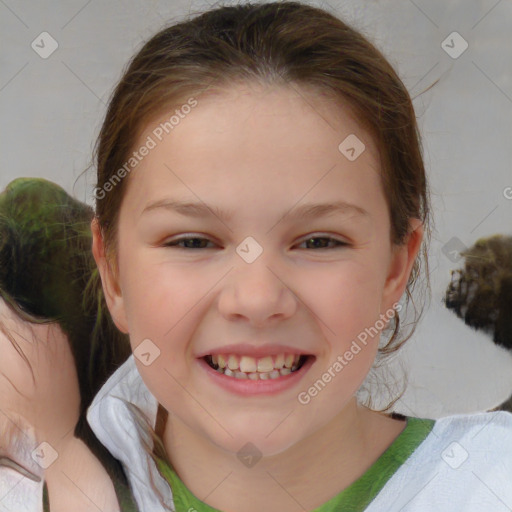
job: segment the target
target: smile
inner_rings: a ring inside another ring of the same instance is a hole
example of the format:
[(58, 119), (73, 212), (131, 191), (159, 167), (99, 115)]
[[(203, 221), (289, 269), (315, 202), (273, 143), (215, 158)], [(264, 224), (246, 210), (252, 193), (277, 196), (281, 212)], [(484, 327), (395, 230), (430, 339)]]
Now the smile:
[(245, 355), (229, 354), (222, 354), (208, 355), (203, 358), (207, 364), (217, 372), (226, 376), (236, 379), (265, 380), (277, 379), (283, 377), (300, 369), (309, 357), (304, 355), (285, 353), (281, 353), (273, 356), (268, 356), (257, 358)]

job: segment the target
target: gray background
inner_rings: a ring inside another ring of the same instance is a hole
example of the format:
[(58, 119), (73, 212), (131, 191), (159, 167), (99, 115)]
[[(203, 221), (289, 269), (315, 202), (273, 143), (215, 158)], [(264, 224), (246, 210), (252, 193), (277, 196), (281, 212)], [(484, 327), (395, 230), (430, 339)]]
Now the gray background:
[[(385, 53), (414, 97), (440, 77), (438, 85), (414, 100), (423, 136), (425, 159), (430, 179), (435, 223), (430, 253), (432, 300), (414, 336), (404, 347), (394, 363), (404, 365), (410, 380), (407, 392), (394, 409), (406, 414), (437, 418), (448, 414), (481, 411), (500, 404), (512, 391), (512, 354), (493, 345), (487, 337), (468, 328), (441, 304), (451, 271), (461, 264), (446, 257), (441, 248), (454, 237), (468, 247), (481, 237), (497, 233), (512, 234), (512, 202), (504, 193), (512, 184), (512, 2), (508, 0), (435, 0), (339, 1), (309, 3), (331, 9), (368, 36)], [(80, 199), (92, 204), (94, 169), (80, 175), (91, 163), (92, 149), (110, 93), (126, 63), (142, 42), (168, 23), (212, 5), (202, 1), (104, 1), (96, 0), (48, 1), (0, 0), (0, 60), (1, 158), (0, 189), (19, 176), (39, 176), (57, 182)], [(468, 49), (454, 60), (440, 45), (455, 30), (468, 42)], [(30, 46), (45, 30), (58, 42), (58, 49), (44, 60)], [(371, 392), (379, 394), (380, 385)]]

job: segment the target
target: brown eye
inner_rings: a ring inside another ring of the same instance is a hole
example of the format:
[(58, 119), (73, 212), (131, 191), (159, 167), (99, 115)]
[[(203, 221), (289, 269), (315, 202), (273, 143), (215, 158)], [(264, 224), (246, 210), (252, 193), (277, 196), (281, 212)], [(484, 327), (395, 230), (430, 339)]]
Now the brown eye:
[(322, 237), (310, 237), (304, 240), (301, 244), (311, 244), (306, 248), (321, 249), (334, 249), (339, 247), (348, 246), (349, 244), (331, 237)]
[[(176, 247), (184, 249), (200, 249), (209, 248), (204, 245), (210, 242), (207, 238), (201, 237), (183, 237), (164, 243), (163, 246), (166, 247)], [(185, 245), (178, 245), (183, 244)]]

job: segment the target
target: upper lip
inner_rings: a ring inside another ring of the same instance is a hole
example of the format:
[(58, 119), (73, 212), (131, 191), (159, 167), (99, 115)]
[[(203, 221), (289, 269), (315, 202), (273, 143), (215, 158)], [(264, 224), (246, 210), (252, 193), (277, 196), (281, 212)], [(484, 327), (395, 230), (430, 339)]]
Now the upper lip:
[(280, 344), (264, 344), (255, 346), (255, 345), (247, 343), (243, 343), (239, 344), (232, 344), (219, 347), (200, 352), (197, 356), (197, 358), (201, 358), (210, 355), (227, 354), (244, 355), (256, 358), (271, 355), (276, 355), (284, 353), (303, 355), (311, 355), (311, 352)]

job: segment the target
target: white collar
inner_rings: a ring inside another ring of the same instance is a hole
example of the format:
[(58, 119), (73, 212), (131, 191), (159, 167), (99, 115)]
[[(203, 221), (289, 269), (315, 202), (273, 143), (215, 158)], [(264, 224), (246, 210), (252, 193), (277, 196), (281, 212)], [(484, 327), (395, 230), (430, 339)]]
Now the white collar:
[[(112, 455), (122, 463), (140, 512), (163, 512), (174, 509), (171, 489), (168, 483), (160, 474), (153, 460), (143, 447), (143, 438), (152, 446), (152, 440), (138, 428), (128, 407), (120, 398), (125, 400), (137, 406), (146, 416), (153, 429), (156, 421), (158, 402), (146, 386), (138, 371), (132, 354), (114, 373), (100, 389), (87, 411), (87, 420), (96, 436)], [(171, 508), (164, 508), (151, 486), (148, 471), (150, 472), (156, 487), (164, 499), (165, 504)]]

